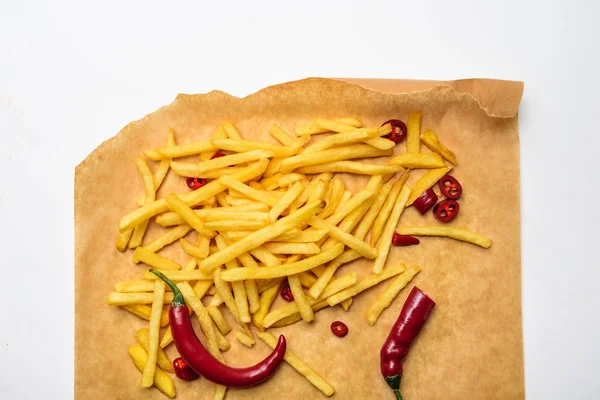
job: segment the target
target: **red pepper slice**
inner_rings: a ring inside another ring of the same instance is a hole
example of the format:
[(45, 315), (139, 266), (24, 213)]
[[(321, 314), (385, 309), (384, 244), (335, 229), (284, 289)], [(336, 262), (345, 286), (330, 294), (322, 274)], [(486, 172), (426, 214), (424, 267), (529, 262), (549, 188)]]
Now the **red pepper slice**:
[(199, 378), (199, 374), (195, 372), (183, 358), (179, 357), (173, 361), (173, 365), (175, 374), (179, 379), (186, 380), (193, 380)]
[(338, 337), (344, 337), (348, 334), (349, 330), (347, 326), (347, 325), (340, 321), (334, 321), (331, 325), (331, 330), (334, 335)]
[(190, 177), (186, 178), (186, 183), (189, 188), (193, 190), (196, 190), (202, 187), (206, 184), (206, 180), (202, 178), (201, 178)]
[(289, 285), (290, 284), (286, 282), (282, 287), (280, 293), (281, 296), (285, 301), (290, 302), (294, 301), (294, 297), (290, 287)]
[(390, 123), (392, 127), (392, 132), (382, 137), (393, 141), (394, 143), (398, 143), (404, 140), (407, 134), (407, 128), (406, 124), (402, 121), (397, 119), (392, 119), (383, 123), (382, 126), (388, 123)]
[(395, 246), (407, 246), (416, 245), (420, 243), (419, 239), (415, 237), (407, 235), (401, 235), (397, 233), (394, 233), (392, 240), (392, 244)]
[(397, 399), (402, 399), (399, 389), (401, 381), (403, 369), (403, 359), (407, 356), (410, 347), (416, 338), (426, 322), (436, 303), (424, 292), (417, 287), (414, 287), (405, 302), (400, 313), (380, 351), (380, 364), (381, 372), (389, 387), (393, 389)]
[(223, 157), (226, 155), (224, 154), (219, 151), (220, 152), (215, 153), (211, 158), (211, 160), (214, 159), (218, 158)]
[(417, 208), (419, 212), (423, 215), (437, 202), (438, 198), (433, 189), (429, 188), (418, 197), (414, 200), (413, 205)]
[(454, 177), (449, 175), (446, 175), (440, 179), (438, 183), (440, 189), (443, 195), (449, 199), (455, 200), (459, 199), (462, 193), (462, 187), (460, 183)]
[(433, 210), (435, 218), (444, 223), (452, 221), (457, 215), (459, 211), (459, 204), (454, 200), (448, 199), (439, 203), (435, 206)]

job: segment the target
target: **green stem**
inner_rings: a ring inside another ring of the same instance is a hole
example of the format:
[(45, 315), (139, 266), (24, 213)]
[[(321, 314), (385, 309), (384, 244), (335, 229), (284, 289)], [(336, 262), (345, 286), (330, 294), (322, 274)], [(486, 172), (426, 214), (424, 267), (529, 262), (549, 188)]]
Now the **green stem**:
[(166, 283), (170, 287), (174, 294), (174, 297), (172, 302), (172, 306), (186, 306), (186, 304), (182, 294), (180, 290), (175, 283), (170, 280), (163, 274), (159, 271), (155, 269), (150, 269), (150, 272), (154, 274)]
[(399, 390), (394, 390), (394, 393), (396, 397), (396, 400), (403, 400)]

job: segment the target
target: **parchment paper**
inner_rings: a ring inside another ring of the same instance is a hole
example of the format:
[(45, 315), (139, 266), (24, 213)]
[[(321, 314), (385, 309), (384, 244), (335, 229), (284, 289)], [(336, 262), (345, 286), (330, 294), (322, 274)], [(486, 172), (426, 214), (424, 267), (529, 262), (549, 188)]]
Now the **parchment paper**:
[[(233, 120), (245, 138), (272, 141), (266, 130), (272, 121), (292, 133), (295, 125), (319, 117), (357, 116), (367, 126), (378, 125), (391, 118), (406, 120), (410, 110), (423, 109), (422, 129), (432, 128), (443, 142), (456, 153), (459, 163), (451, 173), (462, 182), (461, 213), (451, 225), (466, 227), (493, 239), (490, 250), (444, 238), (422, 238), (419, 246), (392, 249), (389, 261), (421, 265), (423, 270), (370, 328), (363, 315), (375, 297), (386, 287), (382, 284), (356, 297), (348, 313), (337, 307), (317, 312), (314, 324), (299, 323), (270, 332), (285, 334), (290, 349), (331, 383), (338, 399), (393, 399), (393, 395), (379, 373), (379, 351), (409, 291), (414, 284), (429, 292), (438, 305), (406, 359), (402, 390), (405, 399), (524, 399), (521, 297), (519, 185), (519, 155), (517, 111), (524, 86), (519, 82), (474, 79), (450, 82), (344, 79), (358, 84), (328, 79), (308, 79), (269, 87), (242, 99), (217, 91), (202, 95), (179, 95), (173, 103), (125, 127), (118, 135), (102, 144), (75, 169), (75, 399), (165, 399), (158, 390), (139, 388), (141, 374), (134, 368), (126, 349), (135, 343), (134, 332), (148, 323), (120, 309), (106, 306), (106, 298), (116, 282), (140, 278), (145, 266), (131, 264), (132, 251), (121, 254), (115, 248), (119, 218), (136, 207), (134, 202), (144, 190), (134, 162), (144, 149), (164, 146), (168, 127), (175, 129), (178, 143), (207, 139), (224, 119)], [(227, 399), (316, 399), (325, 397), (285, 363), (271, 380), (253, 389), (228, 389)], [(267, 355), (270, 349), (258, 339), (253, 349), (245, 348), (230, 335), (231, 350), (224, 354), (229, 365), (248, 366)], [(186, 383), (175, 378), (178, 399), (212, 399), (213, 384), (203, 379)], [(431, 213), (422, 217), (413, 207), (404, 212), (401, 226), (437, 224)], [(172, 191), (188, 191), (182, 179), (170, 173), (159, 193), (161, 197)], [(340, 269), (337, 277), (355, 269), (361, 277), (370, 272), (371, 262), (359, 261)], [(349, 326), (350, 334), (341, 340), (330, 333), (329, 324), (340, 319)], [(368, 179), (344, 176), (347, 186), (356, 193)], [(185, 261), (177, 244), (161, 250), (161, 254)], [(152, 223), (144, 243), (163, 233)], [(175, 357), (175, 347), (169, 346), (168, 355)], [(414, 171), (412, 181), (424, 171)], [(395, 151), (405, 151), (402, 143)]]

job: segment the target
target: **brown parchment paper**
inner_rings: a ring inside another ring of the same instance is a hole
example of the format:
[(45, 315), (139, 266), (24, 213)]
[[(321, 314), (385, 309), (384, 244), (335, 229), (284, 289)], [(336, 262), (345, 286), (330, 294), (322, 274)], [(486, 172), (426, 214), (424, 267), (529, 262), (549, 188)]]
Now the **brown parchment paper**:
[[(134, 162), (144, 149), (164, 146), (168, 127), (174, 128), (179, 143), (209, 138), (218, 124), (227, 119), (234, 121), (245, 138), (272, 141), (266, 130), (273, 121), (292, 133), (295, 125), (319, 117), (357, 116), (367, 125), (378, 125), (390, 118), (406, 119), (410, 110), (423, 109), (422, 129), (430, 128), (456, 153), (459, 163), (451, 173), (462, 182), (461, 215), (450, 224), (468, 228), (493, 239), (490, 250), (444, 238), (422, 238), (420, 246), (392, 249), (388, 263), (420, 264), (424, 269), (382, 314), (374, 328), (365, 323), (364, 314), (375, 297), (386, 287), (384, 283), (356, 297), (348, 313), (337, 307), (318, 312), (314, 324), (299, 323), (270, 332), (285, 334), (290, 349), (331, 383), (338, 399), (390, 399), (394, 396), (379, 373), (379, 350), (413, 284), (429, 292), (438, 305), (406, 359), (402, 390), (405, 399), (524, 399), (523, 351), (522, 344), (520, 249), (518, 109), (523, 87), (521, 82), (473, 79), (450, 82), (348, 79), (308, 79), (269, 87), (242, 99), (217, 91), (202, 95), (179, 95), (174, 102), (125, 127), (118, 135), (102, 144), (75, 169), (75, 399), (165, 399), (158, 390), (139, 388), (140, 375), (130, 360), (126, 349), (135, 342), (134, 331), (148, 324), (118, 308), (106, 306), (106, 298), (116, 282), (140, 278), (145, 267), (131, 264), (132, 251), (121, 254), (114, 248), (119, 218), (133, 209), (143, 187)], [(228, 389), (227, 399), (316, 399), (325, 397), (285, 363), (271, 380), (253, 389)], [(230, 333), (231, 350), (224, 354), (229, 365), (248, 366), (267, 355), (270, 349), (258, 339), (253, 349), (244, 348)], [(177, 399), (212, 399), (213, 384), (203, 379), (187, 383), (176, 379)], [(411, 207), (402, 215), (401, 226), (437, 224), (430, 212), (423, 217)], [(181, 179), (170, 173), (158, 195), (162, 197), (172, 191), (187, 191)], [(355, 269), (361, 277), (370, 272), (371, 262), (360, 261), (341, 268), (337, 277)], [(331, 334), (329, 324), (340, 319), (349, 325), (350, 334), (342, 340)], [(367, 177), (343, 176), (344, 181), (355, 192), (366, 185)], [(184, 262), (178, 244), (162, 249), (162, 254)], [(154, 223), (146, 234), (145, 243), (163, 232)], [(175, 346), (168, 347), (168, 355), (175, 357)], [(424, 172), (414, 171), (411, 182)], [(395, 150), (404, 152), (404, 142)]]

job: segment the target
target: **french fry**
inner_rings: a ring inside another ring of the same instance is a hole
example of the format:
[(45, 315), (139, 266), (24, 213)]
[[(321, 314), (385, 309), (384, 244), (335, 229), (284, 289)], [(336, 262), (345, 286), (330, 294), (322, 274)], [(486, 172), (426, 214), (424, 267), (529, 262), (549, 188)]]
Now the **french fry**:
[[(316, 119), (316, 124), (321, 127), (335, 132), (346, 133), (356, 130), (356, 127), (351, 124), (348, 124), (339, 120), (332, 120)], [(381, 149), (390, 149), (394, 147), (395, 143), (389, 140), (376, 137), (371, 138), (366, 138), (362, 141), (372, 146)], [(391, 132), (391, 125), (387, 124), (378, 128), (369, 128), (371, 129), (379, 131), (381, 135), (385, 135)]]
[(284, 210), (288, 208), (296, 199), (300, 195), (304, 188), (304, 187), (300, 182), (296, 182), (286, 193), (282, 198), (277, 201), (277, 202), (269, 212), (268, 217), (270, 222), (272, 223), (276, 222), (278, 217), (282, 214)]
[[(329, 283), (332, 279), (335, 272), (340, 266), (360, 258), (360, 254), (354, 250), (347, 250), (331, 261), (323, 271), (323, 272), (309, 290), (309, 296), (314, 299), (317, 299), (321, 297), (323, 292)], [(335, 281), (336, 283), (339, 279)]]
[[(166, 354), (162, 349), (163, 348), (158, 347), (157, 352), (157, 365), (163, 370), (167, 372), (174, 372), (171, 362)], [(149, 348), (149, 328), (142, 328), (137, 330), (135, 335), (136, 339), (140, 345), (144, 348), (147, 352)]]
[(298, 306), (298, 309), (302, 317), (305, 322), (310, 322), (314, 320), (314, 313), (307, 299), (303, 289), (298, 274), (294, 275), (288, 276), (288, 283), (292, 292), (294, 299), (295, 304)]
[(316, 217), (314, 217), (309, 220), (309, 224), (314, 227), (321, 229), (329, 229), (329, 234), (332, 238), (341, 242), (353, 249), (368, 259), (375, 259), (377, 256), (377, 250), (363, 241), (358, 239), (352, 235), (343, 231), (336, 226), (328, 222), (322, 220)]
[(306, 180), (306, 177), (303, 175), (295, 173), (290, 173), (282, 176), (278, 179), (278, 186), (281, 188), (285, 188), (297, 182), (304, 181)]
[(333, 215), (326, 219), (327, 222), (331, 224), (336, 225), (346, 217), (372, 197), (374, 196), (375, 192), (366, 189), (359, 191), (354, 197), (350, 199), (338, 209), (337, 209)]
[(218, 307), (210, 306), (206, 308), (208, 312), (215, 324), (223, 335), (225, 335), (231, 331), (231, 327), (221, 312)]
[(226, 208), (230, 207), (230, 205), (227, 201), (227, 197), (225, 193), (218, 193), (215, 197), (217, 201), (217, 202), (221, 207)]
[(386, 133), (382, 133), (376, 128), (360, 128), (358, 129), (354, 128), (354, 130), (342, 133), (332, 135), (312, 145), (305, 148), (304, 153), (312, 153), (312, 152), (325, 150), (334, 147), (344, 145), (359, 143), (374, 137), (379, 136)]
[(323, 200), (327, 190), (328, 186), (328, 184), (321, 181), (320, 181), (316, 183), (315, 190), (313, 191), (309, 197), (308, 202), (309, 203), (319, 200)]
[(123, 252), (126, 250), (127, 246), (132, 235), (134, 229), (132, 228), (127, 230), (123, 232), (120, 232), (117, 240), (116, 247), (118, 251)]
[(420, 137), (422, 142), (431, 150), (450, 162), (455, 165), (457, 164), (456, 155), (450, 150), (441, 143), (433, 131), (427, 129)]
[(170, 166), (174, 173), (179, 176), (186, 177), (192, 177), (208, 179), (218, 179), (223, 176), (233, 174), (243, 169), (243, 167), (237, 166), (232, 166), (206, 171), (200, 171), (199, 166), (201, 164), (193, 163), (187, 163), (171, 161)]
[[(238, 323), (242, 323), (237, 307), (237, 304), (233, 296), (230, 291), (229, 286), (222, 278), (222, 272), (220, 269), (216, 269), (213, 273), (213, 277), (216, 290), (223, 302), (229, 310)], [(238, 268), (237, 270), (246, 270)]]
[(237, 340), (241, 343), (247, 347), (251, 348), (255, 343), (254, 339), (252, 338), (244, 332), (239, 330), (236, 330), (235, 335), (236, 340)]
[[(241, 322), (247, 323), (251, 321), (248, 305), (246, 290), (243, 282), (233, 282), (232, 287), (235, 301), (239, 316)], [(216, 242), (220, 252), (227, 248), (227, 244), (224, 238), (220, 235), (216, 237)], [(225, 263), (227, 270), (238, 269), (240, 268), (239, 264), (236, 258)]]
[(329, 261), (341, 254), (344, 246), (340, 243), (323, 252), (294, 263), (273, 267), (262, 267), (257, 270), (253, 270), (242, 268), (222, 272), (222, 279), (226, 281), (239, 281), (249, 279), (265, 279), (282, 277), (304, 272)]
[(214, 321), (212, 321), (213, 329), (218, 346), (219, 350), (223, 352), (224, 352), (228, 351), (231, 347), (230, 343), (229, 342), (225, 336), (220, 332)]
[[(272, 325), (273, 328), (278, 328), (283, 327), (294, 324), (302, 319), (299, 313), (296, 313), (279, 321)], [(312, 306), (313, 310), (315, 313), (325, 308), (328, 308), (329, 306), (326, 300), (324, 300), (317, 303)], [(353, 299), (348, 299), (351, 300)]]
[(223, 220), (221, 221), (208, 221), (204, 223), (205, 229), (220, 231), (218, 232), (226, 231), (230, 231), (247, 230), (254, 231), (264, 227), (269, 224), (265, 221), (238, 220)]
[(345, 186), (342, 180), (336, 177), (331, 180), (325, 197), (326, 205), (323, 209), (318, 215), (321, 218), (326, 218), (332, 215), (335, 211), (340, 201), (345, 190)]
[(282, 128), (275, 124), (271, 124), (269, 127), (269, 134), (285, 146), (289, 147), (293, 147), (294, 143), (294, 139), (291, 138)]
[[(197, 216), (207, 222), (229, 220), (238, 220), (257, 221), (268, 222), (268, 206), (261, 203), (255, 203), (250, 205), (226, 207), (214, 209), (204, 209), (194, 210)], [(157, 216), (156, 221), (158, 224), (164, 227), (182, 224), (185, 222), (177, 213), (172, 212), (168, 212)]]
[(359, 223), (357, 229), (356, 227), (355, 235), (358, 239), (363, 240), (366, 236), (384, 204), (389, 195), (393, 186), (393, 182), (387, 182), (382, 186), (380, 191), (378, 191), (369, 209)]
[[(252, 280), (249, 280), (244, 283), (248, 301), (248, 306), (250, 314), (255, 313), (259, 308), (260, 304), (258, 290), (256, 284), (256, 282)], [(246, 268), (255, 269), (259, 267), (255, 260), (249, 253), (242, 253), (238, 258), (241, 264)], [(232, 243), (226, 236), (225, 238), (228, 244)]]
[(356, 128), (361, 128), (363, 125), (361, 121), (354, 117), (344, 117), (340, 118), (336, 118), (335, 120), (342, 123), (353, 126)]
[(350, 190), (345, 190), (341, 197), (339, 202), (336, 208), (335, 212), (336, 212), (344, 207), (348, 201), (352, 198), (353, 194)]
[[(296, 126), (295, 131), (296, 135), (300, 136), (305, 135), (311, 135), (330, 132), (332, 131), (327, 127), (322, 127), (315, 123), (311, 124), (302, 126)], [(346, 117), (342, 118), (338, 118), (331, 122), (338, 122), (343, 124), (352, 126), (354, 129), (362, 127), (362, 123), (357, 119), (353, 117)]]
[(269, 312), (271, 306), (277, 297), (282, 283), (285, 279), (282, 278), (272, 281), (272, 286), (268, 288), (261, 294), (260, 299), (260, 306), (258, 310), (254, 313), (252, 317), (253, 323), (259, 330), (264, 331), (265, 328), (263, 327), (262, 323), (265, 317)]
[(323, 163), (295, 169), (296, 173), (305, 174), (316, 174), (325, 172), (344, 173), (349, 173), (363, 175), (381, 175), (392, 174), (403, 170), (403, 166), (391, 165), (379, 165), (366, 163), (355, 161), (335, 161), (333, 162)]
[(358, 128), (354, 126), (337, 120), (323, 119), (316, 119), (315, 124), (329, 131), (341, 133), (349, 132), (353, 131)]
[(420, 227), (402, 227), (397, 230), (398, 234), (420, 236), (429, 236), (446, 237), (474, 244), (484, 248), (489, 248), (493, 244), (491, 240), (474, 232), (464, 229), (452, 227), (432, 226), (424, 226)]
[(208, 257), (199, 264), (199, 268), (205, 272), (212, 272), (221, 265), (236, 258), (241, 254), (257, 247), (290, 229), (297, 226), (318, 212), (322, 206), (322, 201), (316, 201), (308, 204), (294, 213), (280, 219), (276, 222), (255, 232), (235, 243), (223, 250)]
[(173, 339), (171, 330), (169, 326), (163, 335), (159, 344), (160, 347), (164, 349), (165, 348), (171, 343), (172, 343)]
[(422, 111), (414, 111), (409, 114), (407, 125), (407, 153), (420, 153), (420, 137), (421, 123)]
[(391, 149), (395, 146), (395, 142), (392, 141), (388, 139), (379, 137), (375, 137), (367, 140), (365, 140), (365, 143), (375, 148), (382, 150), (386, 150)]
[[(333, 387), (324, 379), (313, 370), (294, 354), (290, 351), (289, 346), (283, 359), (299, 373), (305, 377), (309, 382), (327, 396), (332, 396), (335, 392)], [(258, 337), (270, 347), (275, 348), (278, 339), (269, 332), (258, 332)]]
[(172, 229), (168, 232), (149, 243), (143, 247), (148, 251), (156, 253), (164, 247), (174, 242), (179, 239), (184, 237), (192, 228), (192, 227), (186, 224), (182, 224)]
[[(151, 307), (146, 305), (140, 304), (136, 304), (132, 305), (127, 305), (120, 307), (125, 310), (145, 320), (149, 321), (151, 314)], [(161, 318), (160, 327), (166, 327), (169, 323), (169, 316), (167, 311), (163, 310), (161, 314)]]
[(306, 135), (301, 135), (301, 136), (294, 140), (294, 145), (293, 143), (292, 147), (296, 153), (301, 153), (303, 150), (303, 146), (311, 140), (311, 136), (308, 134), (304, 134)]
[(149, 251), (143, 247), (138, 247), (134, 252), (133, 257), (133, 261), (136, 265), (141, 262), (160, 270), (179, 270), (183, 267), (177, 263), (153, 252)]
[[(152, 174), (146, 161), (142, 156), (137, 158), (136, 165), (144, 183), (145, 191), (145, 203), (150, 203), (155, 201), (155, 194), (154, 179)], [(133, 249), (141, 246), (143, 238), (145, 234), (148, 223), (144, 221), (135, 226), (134, 230), (128, 244), (129, 248)]]
[[(114, 287), (116, 292), (124, 293), (145, 292), (152, 292), (154, 289), (154, 282), (149, 280), (138, 280), (134, 281), (128, 281), (120, 282), (116, 283)], [(169, 288), (166, 289), (169, 290)]]
[(182, 157), (199, 154), (203, 152), (217, 150), (218, 148), (213, 145), (210, 141), (202, 141), (200, 142), (196, 142), (158, 149), (145, 150), (144, 155), (152, 160), (157, 160), (177, 158)]
[(214, 294), (215, 289), (211, 280), (200, 280), (198, 281), (197, 281), (193, 288), (194, 292), (199, 299), (202, 299), (205, 295), (209, 295)]
[(235, 139), (220, 139), (211, 141), (213, 144), (222, 149), (242, 153), (256, 151), (261, 151), (270, 152), (271, 156), (263, 156), (267, 158), (278, 157), (291, 157), (294, 153), (294, 149), (288, 147), (259, 141), (255, 141)]
[(252, 256), (259, 260), (260, 262), (269, 267), (273, 267), (281, 265), (281, 261), (271, 252), (261, 245), (262, 246), (257, 247), (253, 249), (249, 252)]
[(384, 226), (388, 220), (393, 208), (397, 201), (401, 191), (408, 177), (409, 171), (407, 171), (395, 182), (379, 213), (375, 219), (372, 226), (370, 241), (371, 246), (375, 246), (377, 243)]
[(319, 181), (327, 183), (332, 179), (333, 175), (332, 173), (322, 173), (312, 179), (310, 183), (306, 186), (304, 191), (301, 194), (297, 200), (297, 206), (299, 207), (308, 201), (309, 197), (314, 191)]
[(280, 242), (271, 242), (263, 244), (263, 247), (274, 254), (303, 254), (310, 255), (319, 253), (320, 249), (315, 243), (302, 243)]
[(166, 201), (171, 211), (175, 212), (188, 224), (201, 235), (206, 236), (214, 236), (214, 234), (207, 229), (204, 228), (204, 223), (200, 217), (183, 201), (175, 194), (171, 193), (166, 197)]
[(392, 150), (379, 150), (365, 144), (357, 144), (305, 154), (303, 153), (295, 156), (286, 158), (282, 161), (281, 168), (281, 172), (290, 172), (297, 168), (330, 162), (361, 158), (388, 156), (392, 154)]
[(273, 242), (279, 242), (302, 243), (312, 243), (320, 241), (327, 233), (328, 231), (324, 229), (307, 229), (307, 230), (295, 232), (287, 232), (273, 239)]
[(236, 198), (232, 196), (227, 195), (225, 198), (227, 203), (232, 206), (239, 206), (256, 204), (255, 200), (251, 200), (246, 198)]
[(418, 197), (425, 191), (431, 187), (435, 184), (445, 175), (453, 168), (450, 167), (441, 168), (435, 169), (430, 170), (421, 177), (413, 187), (412, 191), (409, 198), (407, 205), (410, 206), (414, 201)]
[(388, 163), (389, 165), (402, 167), (411, 169), (415, 169), (424, 168), (429, 169), (445, 167), (445, 164), (443, 160), (438, 154), (432, 153), (402, 153), (392, 158)]
[[(162, 159), (153, 176), (154, 188), (155, 193), (157, 192), (165, 178), (169, 170), (171, 159)], [(170, 127), (168, 131), (167, 143), (167, 147), (175, 146), (175, 141), (174, 130)], [(145, 194), (136, 200), (136, 204), (139, 206), (145, 205), (146, 198)]]
[(242, 138), (238, 130), (234, 124), (230, 121), (225, 121), (221, 124), (224, 129), (228, 138), (233, 139), (242, 139)]
[[(218, 139), (223, 139), (228, 137), (226, 132), (222, 125), (220, 125), (212, 137), (211, 140)], [(210, 150), (212, 151), (208, 151), (200, 153), (200, 161), (202, 162), (210, 160), (216, 154), (218, 150)]]
[(363, 291), (368, 289), (388, 279), (404, 272), (405, 268), (404, 264), (398, 264), (382, 270), (384, 271), (380, 274), (372, 274), (366, 277), (352, 286), (328, 298), (327, 299), (327, 303), (331, 306), (335, 306), (343, 301), (355, 296)]
[[(160, 270), (168, 279), (175, 282), (192, 281), (208, 281), (212, 280), (211, 274), (206, 274), (199, 270), (182, 271), (166, 270)], [(154, 274), (147, 270), (144, 274), (144, 279), (151, 280), (156, 280), (160, 279)]]
[[(152, 304), (154, 297), (152, 292), (148, 293), (146, 292), (128, 293), (110, 292), (107, 301), (107, 305), (112, 306), (120, 306), (139, 305), (143, 305)], [(173, 292), (166, 292), (164, 298), (164, 302), (171, 302), (173, 298)]]
[(210, 243), (209, 239), (205, 237), (200, 235), (199, 238), (202, 244), (201, 246), (196, 246), (190, 243), (186, 240), (184, 238), (180, 239), (181, 245), (185, 253), (197, 259), (202, 259), (206, 258), (209, 254), (209, 243)]
[[(175, 398), (175, 389), (173, 380), (164, 372), (160, 369), (156, 369), (153, 378), (153, 385), (164, 394), (171, 398)], [(136, 368), (141, 372), (143, 372), (148, 362), (148, 353), (140, 344), (129, 347), (128, 352)]]
[(402, 213), (406, 205), (410, 192), (410, 188), (404, 187), (399, 195), (391, 213), (383, 229), (380, 240), (377, 247), (378, 255), (373, 266), (373, 272), (376, 274), (380, 274), (387, 260), (395, 228), (397, 226)]
[(156, 365), (158, 353), (158, 347), (160, 328), (160, 324), (162, 309), (164, 303), (165, 291), (165, 282), (156, 279), (154, 289), (151, 315), (149, 323), (148, 348), (147, 352), (148, 356), (146, 364), (143, 371), (140, 386), (145, 387), (150, 387), (153, 385), (155, 373), (157, 369)]
[(254, 189), (234, 179), (232, 179), (227, 176), (224, 176), (218, 180), (220, 180), (222, 184), (241, 193), (246, 197), (252, 200), (266, 204), (270, 206), (274, 206), (278, 202), (278, 198), (269, 192), (261, 191)]
[(388, 307), (402, 289), (411, 281), (413, 277), (421, 271), (421, 267), (417, 266), (412, 266), (403, 273), (397, 276), (376, 299), (369, 308), (366, 314), (367, 323), (371, 326), (375, 324), (378, 318), (384, 309)]

